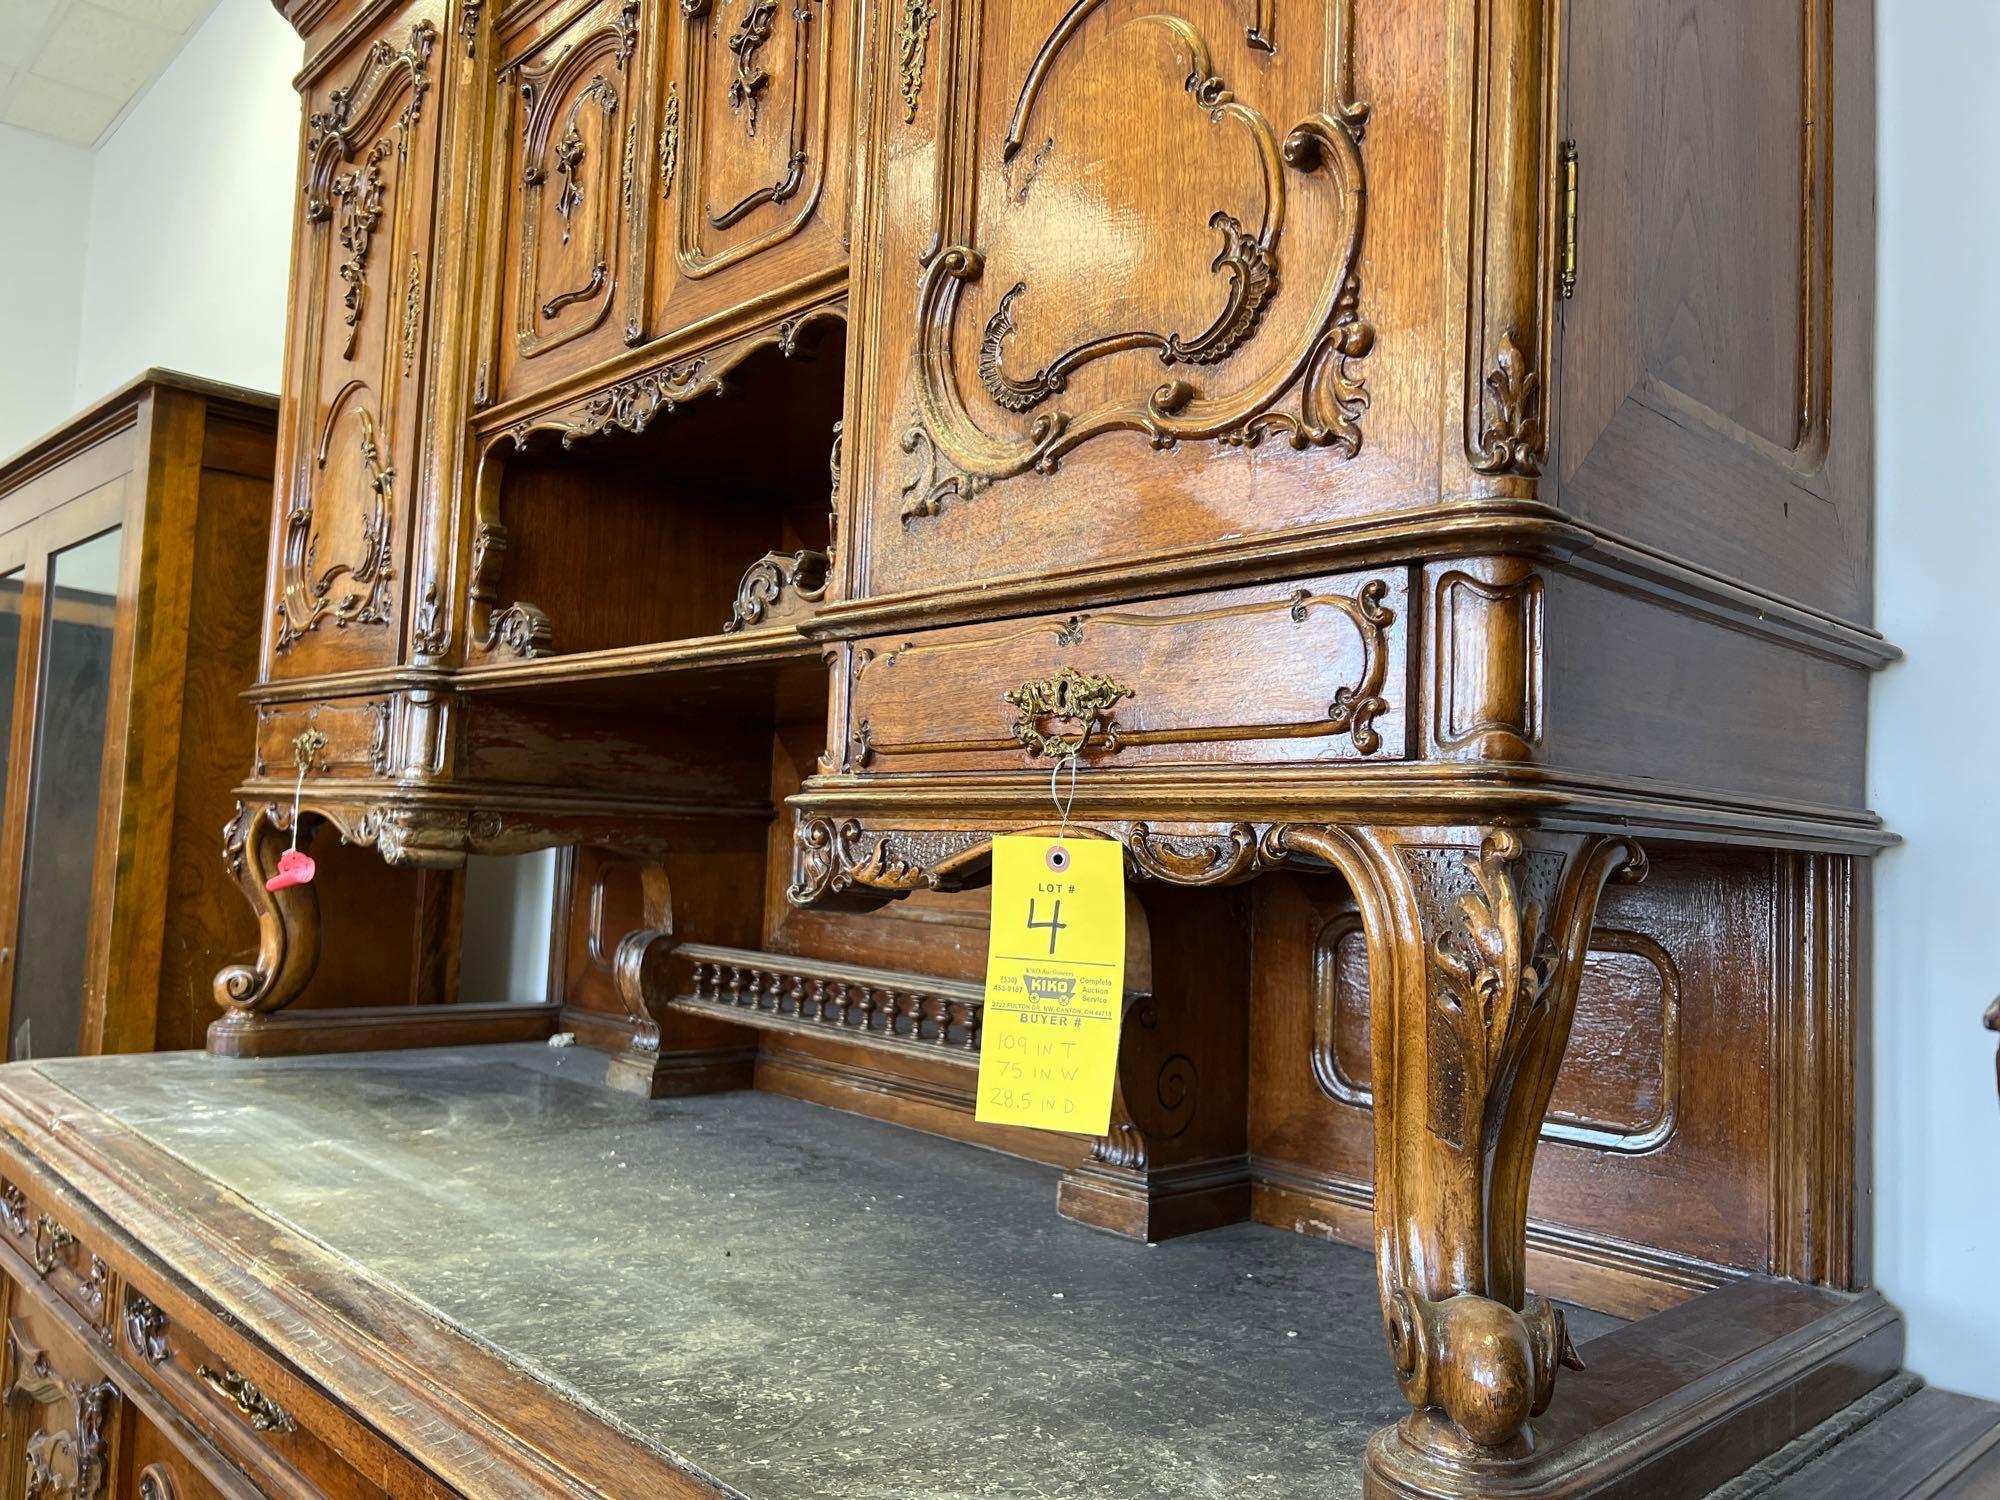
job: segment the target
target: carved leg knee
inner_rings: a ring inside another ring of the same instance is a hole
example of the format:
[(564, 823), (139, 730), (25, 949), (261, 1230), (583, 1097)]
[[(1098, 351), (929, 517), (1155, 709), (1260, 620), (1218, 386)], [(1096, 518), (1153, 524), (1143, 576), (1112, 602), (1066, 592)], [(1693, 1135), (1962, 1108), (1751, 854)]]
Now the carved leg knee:
[(1625, 838), (1480, 827), (1319, 829), (1293, 827), (1273, 834), (1275, 853), (1323, 859), (1346, 874), (1361, 910), (1369, 948), (1376, 1121), (1376, 1226), (1385, 1318), (1399, 1381), (1416, 1411), (1396, 1432), (1408, 1450), (1466, 1449), (1493, 1459), (1527, 1451), (1529, 1419), (1549, 1405), (1559, 1365), (1576, 1363), (1558, 1310), (1524, 1289), (1527, 1196), (1535, 1146), (1567, 1041), (1596, 902), (1607, 878), (1642, 876), (1643, 854)]

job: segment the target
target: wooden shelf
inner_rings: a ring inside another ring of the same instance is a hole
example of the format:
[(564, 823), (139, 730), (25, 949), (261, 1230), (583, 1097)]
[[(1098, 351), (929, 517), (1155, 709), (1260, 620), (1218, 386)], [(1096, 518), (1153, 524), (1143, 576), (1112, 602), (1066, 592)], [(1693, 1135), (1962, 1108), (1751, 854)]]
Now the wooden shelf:
[[(816, 714), (824, 709), (824, 683), (819, 646), (788, 625), (565, 655), (561, 654), (460, 669), (450, 677), (454, 690), (467, 696), (498, 695), (578, 705), (721, 708), (776, 707), (781, 714), (807, 709)], [(659, 691), (669, 679), (673, 684), (671, 699)]]

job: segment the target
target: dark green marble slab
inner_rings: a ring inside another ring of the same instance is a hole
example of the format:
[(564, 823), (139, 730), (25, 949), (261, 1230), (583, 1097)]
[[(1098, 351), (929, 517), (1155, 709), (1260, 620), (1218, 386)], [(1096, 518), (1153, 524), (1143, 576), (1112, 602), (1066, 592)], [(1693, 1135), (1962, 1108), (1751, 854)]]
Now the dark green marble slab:
[[(59, 1086), (406, 1294), (599, 1415), (756, 1500), (958, 1500), (1173, 1500), (1355, 1497), (1366, 1438), (1404, 1410), (1388, 1366), (1369, 1255), (1265, 1227), (1244, 1224), (1147, 1248), (1058, 1219), (1051, 1169), (802, 1103), (755, 1092), (651, 1103), (595, 1087), (603, 1059), (578, 1049), (510, 1047), (335, 1058), (224, 1062), (195, 1054), (48, 1061), (35, 1066)], [(1614, 1326), (1611, 1318), (1573, 1313), (1579, 1341)]]

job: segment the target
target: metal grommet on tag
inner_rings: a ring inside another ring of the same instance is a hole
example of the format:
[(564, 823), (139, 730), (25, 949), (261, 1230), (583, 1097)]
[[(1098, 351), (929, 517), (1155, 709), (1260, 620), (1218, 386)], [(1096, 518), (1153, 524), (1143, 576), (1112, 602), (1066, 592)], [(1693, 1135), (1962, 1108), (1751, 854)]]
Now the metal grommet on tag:
[(1058, 874), (1063, 872), (1070, 866), (1070, 852), (1062, 845), (1058, 843), (1050, 846), (1045, 854), (1045, 862), (1049, 870)]

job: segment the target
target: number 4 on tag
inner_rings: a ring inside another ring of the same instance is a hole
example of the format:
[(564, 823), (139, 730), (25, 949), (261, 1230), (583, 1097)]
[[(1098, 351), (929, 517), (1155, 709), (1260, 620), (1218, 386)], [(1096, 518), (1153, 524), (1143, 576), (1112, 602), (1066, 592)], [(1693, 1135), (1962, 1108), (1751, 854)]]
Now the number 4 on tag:
[(1122, 845), (1111, 840), (1007, 836), (994, 839), (990, 930), (976, 1120), (1100, 1135), (1107, 1133), (1123, 1003), (1125, 901)]

